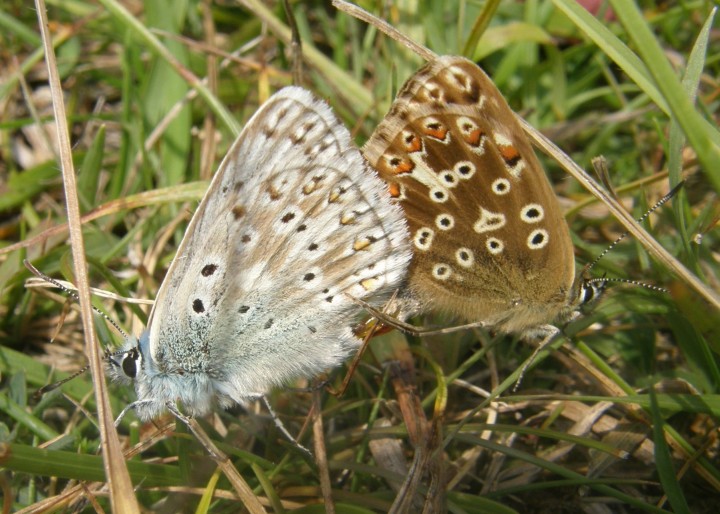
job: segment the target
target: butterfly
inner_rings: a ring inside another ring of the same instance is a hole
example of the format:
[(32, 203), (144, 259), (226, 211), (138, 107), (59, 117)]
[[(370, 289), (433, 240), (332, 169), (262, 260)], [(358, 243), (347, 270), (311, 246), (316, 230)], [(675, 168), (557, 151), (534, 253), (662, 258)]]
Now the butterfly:
[(552, 188), (518, 121), (498, 89), (476, 64), (462, 57), (442, 56), (427, 63), (404, 84), (389, 111), (362, 149), (365, 157), (387, 184), (390, 196), (402, 207), (410, 229), (413, 254), (406, 287), (400, 297), (405, 317), (424, 311), (444, 311), (501, 332), (550, 338), (559, 331), (552, 323), (570, 319), (579, 306), (599, 296), (603, 283), (576, 277), (574, 254), (569, 229)]
[(327, 105), (302, 88), (288, 87), (276, 93), (258, 109), (227, 153), (197, 209), (158, 292), (145, 332), (138, 339), (128, 338), (121, 349), (107, 356), (114, 377), (133, 380), (138, 400), (132, 405), (141, 419), (148, 420), (180, 402), (189, 415), (205, 415), (215, 403), (223, 407), (261, 396), (273, 387), (335, 367), (361, 344), (352, 327), (362, 309), (354, 299), (360, 299), (378, 307), (403, 282), (411, 256), (406, 222), (400, 208), (392, 203), (380, 178), (367, 165), (342, 124)]

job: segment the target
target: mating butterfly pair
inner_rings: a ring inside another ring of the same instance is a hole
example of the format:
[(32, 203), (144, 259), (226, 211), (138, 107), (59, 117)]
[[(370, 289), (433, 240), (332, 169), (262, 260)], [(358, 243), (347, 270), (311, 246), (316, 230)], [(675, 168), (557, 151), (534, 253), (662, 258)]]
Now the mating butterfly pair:
[(445, 310), (502, 331), (551, 336), (555, 328), (545, 324), (567, 316), (594, 290), (575, 280), (573, 250), (567, 226), (553, 192), (518, 122), (498, 90), (476, 64), (459, 57), (441, 57), (426, 65), (404, 85), (390, 111), (365, 146), (362, 153), (377, 173), (368, 167), (345, 129), (326, 104), (300, 88), (290, 87), (275, 94), (255, 114), (227, 154), (191, 222), (156, 299), (147, 328), (139, 340), (128, 339), (122, 350), (109, 357), (116, 376), (133, 378), (138, 399), (134, 406), (142, 419), (153, 418), (168, 405), (181, 401), (190, 415), (204, 414), (215, 401), (224, 406), (264, 394), (270, 387), (338, 365), (360, 344), (351, 327), (360, 311), (356, 298), (378, 308), (399, 288), (399, 301), (406, 315), (427, 310)]

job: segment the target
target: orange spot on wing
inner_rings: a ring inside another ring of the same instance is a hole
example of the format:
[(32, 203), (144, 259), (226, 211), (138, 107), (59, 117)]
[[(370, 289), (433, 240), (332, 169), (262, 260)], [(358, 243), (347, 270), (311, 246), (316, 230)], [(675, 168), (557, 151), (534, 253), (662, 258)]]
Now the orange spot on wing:
[(504, 160), (509, 163), (514, 162), (520, 159), (520, 155), (518, 151), (514, 146), (510, 145), (502, 145), (498, 147), (501, 155)]
[(422, 147), (421, 139), (413, 134), (405, 138), (405, 150), (409, 153), (420, 151)]
[(400, 185), (396, 182), (392, 182), (388, 184), (388, 189), (389, 193), (392, 198), (399, 198), (401, 194), (401, 190)]
[(443, 126), (439, 126), (435, 127), (425, 127), (425, 134), (431, 137), (435, 138), (439, 140), (445, 140), (448, 130)]
[(398, 174), (408, 173), (413, 171), (412, 170), (414, 169), (414, 165), (412, 162), (408, 161), (403, 161), (403, 162), (399, 164), (396, 168), (395, 172)]
[(410, 160), (404, 158), (398, 157), (393, 157), (387, 161), (390, 172), (397, 175), (408, 173), (412, 172), (415, 166)]
[(484, 132), (479, 128), (468, 132), (464, 134), (464, 139), (469, 145), (477, 147), (480, 143), (484, 136)]

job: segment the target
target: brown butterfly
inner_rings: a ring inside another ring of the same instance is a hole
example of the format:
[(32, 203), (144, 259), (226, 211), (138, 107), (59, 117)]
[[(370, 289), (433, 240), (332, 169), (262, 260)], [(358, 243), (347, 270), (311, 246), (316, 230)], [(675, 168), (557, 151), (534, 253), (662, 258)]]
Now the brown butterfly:
[(605, 281), (576, 279), (574, 256), (569, 230), (551, 186), (520, 125), (499, 90), (477, 65), (463, 57), (443, 56), (428, 63), (404, 84), (389, 112), (363, 148), (364, 155), (388, 185), (391, 196), (402, 206), (410, 229), (414, 255), (409, 272), (407, 288), (401, 299), (406, 316), (428, 310), (442, 310), (500, 331), (550, 339), (559, 331), (551, 323), (569, 320), (580, 305), (598, 296)]

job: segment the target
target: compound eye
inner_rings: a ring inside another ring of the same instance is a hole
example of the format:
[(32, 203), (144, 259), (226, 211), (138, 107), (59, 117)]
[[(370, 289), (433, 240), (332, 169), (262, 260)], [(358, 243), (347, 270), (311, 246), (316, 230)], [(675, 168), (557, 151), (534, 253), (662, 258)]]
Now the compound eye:
[(133, 379), (137, 376), (138, 369), (139, 365), (138, 362), (140, 358), (140, 355), (136, 347), (128, 352), (122, 360), (121, 365), (123, 371), (126, 376)]

